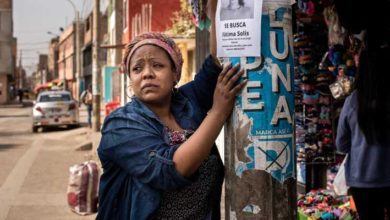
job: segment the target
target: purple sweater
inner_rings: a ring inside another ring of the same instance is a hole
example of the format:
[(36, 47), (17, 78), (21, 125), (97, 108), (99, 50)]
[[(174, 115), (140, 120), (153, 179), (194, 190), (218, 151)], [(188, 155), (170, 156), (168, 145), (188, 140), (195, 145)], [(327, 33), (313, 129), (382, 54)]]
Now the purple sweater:
[[(353, 187), (369, 188), (382, 187), (390, 187), (390, 146), (383, 146), (377, 143), (370, 145), (367, 144), (366, 139), (358, 124), (357, 115), (357, 110), (358, 106), (357, 99), (357, 92), (355, 91), (347, 98), (341, 112), (338, 125), (336, 142), (337, 150), (344, 153), (348, 153), (348, 157), (345, 164), (345, 172), (347, 185)], [(387, 134), (388, 139), (387, 143), (390, 143), (390, 134)]]

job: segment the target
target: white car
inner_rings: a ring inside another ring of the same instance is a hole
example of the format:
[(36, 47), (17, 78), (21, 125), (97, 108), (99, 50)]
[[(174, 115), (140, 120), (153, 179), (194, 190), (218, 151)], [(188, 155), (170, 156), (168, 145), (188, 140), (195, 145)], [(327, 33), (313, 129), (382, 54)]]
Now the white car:
[(33, 106), (32, 115), (33, 120), (32, 131), (37, 132), (39, 127), (61, 126), (65, 125), (69, 127), (70, 126), (79, 126), (79, 111), (77, 101), (73, 99), (71, 93), (63, 90), (64, 91), (49, 91), (41, 92), (38, 96)]

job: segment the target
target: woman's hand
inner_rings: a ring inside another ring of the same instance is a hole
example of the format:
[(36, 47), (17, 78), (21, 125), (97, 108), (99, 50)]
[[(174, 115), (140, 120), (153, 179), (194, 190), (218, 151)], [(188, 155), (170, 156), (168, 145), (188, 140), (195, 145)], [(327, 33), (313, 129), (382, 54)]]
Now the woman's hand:
[(234, 105), (235, 98), (239, 91), (243, 88), (247, 81), (247, 80), (237, 83), (238, 80), (244, 72), (244, 70), (237, 72), (239, 65), (233, 67), (229, 64), (223, 67), (223, 69), (218, 78), (214, 94), (212, 107), (207, 115), (199, 127), (190, 138), (181, 145), (174, 154), (173, 159), (177, 171), (182, 175), (188, 177), (192, 175), (199, 167), (202, 162), (209, 154), (210, 150), (226, 120), (231, 113)]
[(237, 82), (244, 72), (244, 68), (239, 71), (239, 64), (237, 64), (232, 68), (230, 63), (224, 67), (218, 78), (214, 94), (213, 101), (213, 105), (209, 113), (214, 113), (219, 115), (223, 117), (223, 120), (226, 120), (231, 113), (234, 105), (236, 95), (239, 93), (244, 86), (248, 80), (244, 80), (238, 84)]

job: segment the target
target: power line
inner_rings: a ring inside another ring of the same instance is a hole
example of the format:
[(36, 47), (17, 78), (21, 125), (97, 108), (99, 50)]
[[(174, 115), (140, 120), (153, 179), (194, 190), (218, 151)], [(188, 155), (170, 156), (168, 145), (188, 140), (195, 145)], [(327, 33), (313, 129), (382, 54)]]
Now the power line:
[(19, 51), (26, 52), (31, 51), (42, 50), (47, 49), (49, 48), (44, 47), (46, 48), (34, 48), (22, 49), (17, 50)]
[(27, 57), (21, 56), (23, 57), (18, 57), (21, 58), (22, 60), (25, 59), (37, 59), (38, 61), (38, 57)]
[(46, 44), (51, 43), (48, 41), (45, 41), (41, 42), (21, 42), (17, 44), (20, 45), (24, 45), (28, 44), (31, 45)]

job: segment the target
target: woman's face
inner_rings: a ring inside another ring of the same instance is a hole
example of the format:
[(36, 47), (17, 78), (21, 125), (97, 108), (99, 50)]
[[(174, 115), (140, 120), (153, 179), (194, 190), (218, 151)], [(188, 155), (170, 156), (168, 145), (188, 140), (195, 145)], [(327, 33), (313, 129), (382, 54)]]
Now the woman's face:
[(144, 45), (137, 49), (134, 53), (130, 61), (129, 68), (129, 74), (135, 96), (145, 103), (155, 105), (165, 104), (170, 102), (171, 93), (177, 79), (176, 74), (174, 73), (172, 64), (168, 54), (162, 48), (152, 45)]

